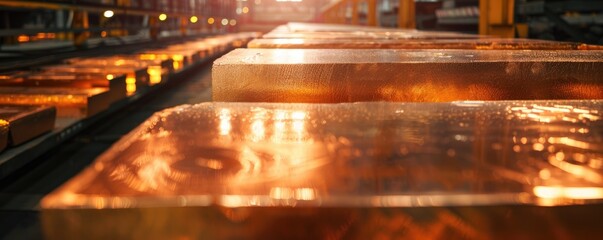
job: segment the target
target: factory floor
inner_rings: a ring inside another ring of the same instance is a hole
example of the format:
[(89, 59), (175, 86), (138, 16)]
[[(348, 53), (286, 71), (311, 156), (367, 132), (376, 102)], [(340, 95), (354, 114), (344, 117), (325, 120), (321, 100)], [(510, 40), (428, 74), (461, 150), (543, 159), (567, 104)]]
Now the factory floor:
[(82, 170), (116, 141), (136, 127), (156, 112), (163, 109), (183, 104), (191, 104), (211, 101), (211, 63), (202, 65), (186, 76), (186, 80), (179, 84), (170, 86), (121, 110), (103, 122), (97, 124), (63, 145), (33, 162), (25, 167), (13, 177), (6, 179), (0, 183), (0, 239), (42, 239), (42, 233), (37, 206), (42, 197), (55, 189)]

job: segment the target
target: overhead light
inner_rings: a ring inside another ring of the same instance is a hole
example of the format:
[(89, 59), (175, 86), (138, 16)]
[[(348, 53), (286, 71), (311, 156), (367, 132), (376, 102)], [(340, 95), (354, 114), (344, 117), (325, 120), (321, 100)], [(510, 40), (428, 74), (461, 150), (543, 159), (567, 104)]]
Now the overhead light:
[(198, 17), (197, 16), (194, 16), (190, 17), (190, 22), (193, 23), (197, 23), (198, 21)]
[(214, 23), (215, 21), (216, 20), (212, 17), (211, 17), (207, 19), (208, 24), (210, 24), (210, 25)]
[(107, 10), (103, 12), (103, 16), (106, 18), (110, 18), (114, 16), (114, 12), (111, 10)]
[(167, 15), (165, 13), (161, 13), (163, 14), (160, 14), (158, 18), (159, 18), (160, 21), (165, 21), (167, 19)]
[(242, 10), (243, 13), (248, 13), (249, 12), (249, 8), (247, 7), (243, 7)]
[(235, 26), (237, 23), (237, 21), (235, 19), (231, 19), (229, 23), (231, 26)]
[(229, 22), (228, 19), (224, 18), (221, 20), (221, 24), (225, 26), (228, 25)]

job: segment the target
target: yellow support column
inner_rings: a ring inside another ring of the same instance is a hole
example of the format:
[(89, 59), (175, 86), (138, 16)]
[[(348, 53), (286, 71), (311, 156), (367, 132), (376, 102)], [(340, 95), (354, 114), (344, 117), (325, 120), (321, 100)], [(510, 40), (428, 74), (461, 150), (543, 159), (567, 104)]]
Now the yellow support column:
[(416, 28), (415, 11), (415, 0), (399, 0), (398, 23), (398, 27), (401, 28), (408, 28), (412, 29)]
[(368, 7), (367, 20), (367, 25), (370, 26), (377, 26), (377, 1), (375, 0), (367, 0)]
[(514, 21), (514, 0), (479, 0), (479, 7), (480, 12), (479, 23), (479, 33), (482, 35), (490, 35), (511, 38), (515, 36)]

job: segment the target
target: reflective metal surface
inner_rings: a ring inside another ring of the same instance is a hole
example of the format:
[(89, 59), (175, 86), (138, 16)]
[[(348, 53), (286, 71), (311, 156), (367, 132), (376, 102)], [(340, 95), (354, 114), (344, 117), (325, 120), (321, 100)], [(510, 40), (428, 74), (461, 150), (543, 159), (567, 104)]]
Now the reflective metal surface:
[(467, 34), (448, 32), (420, 32), (388, 31), (379, 31), (371, 32), (357, 31), (355, 32), (270, 32), (262, 36), (263, 38), (276, 39), (296, 38), (301, 39), (468, 39), (489, 38), (491, 37), (471, 34)]
[[(81, 237), (92, 238), (266, 238), (271, 237), (372, 239), (382, 236), (452, 238), (542, 237), (555, 230), (565, 232), (566, 236), (590, 236), (599, 229), (588, 213), (600, 213), (603, 196), (603, 118), (603, 100), (589, 101), (546, 101), (417, 103), (292, 104), (210, 103), (172, 108), (156, 114), (112, 147), (84, 171), (42, 201), (44, 228), (50, 239)], [(544, 208), (534, 206), (557, 206)]]
[(460, 100), (518, 100), (541, 99), (603, 99), (603, 70), (603, 51), (562, 51), (492, 50), (488, 51), (472, 50), (414, 50), (362, 49), (237, 49), (214, 61), (212, 87), (214, 101), (255, 102), (321, 102), (325, 103), (366, 101), (441, 102)]
[(249, 44), (248, 48), (275, 48), (298, 49), (467, 49), (490, 50), (577, 50), (592, 50), (596, 49), (603, 50), (603, 46), (596, 46), (579, 43), (561, 42), (521, 39), (498, 39), (494, 38), (488, 39), (465, 39), (461, 40), (455, 39), (423, 40), (403, 40), (381, 39), (370, 40), (328, 39), (303, 39), (290, 38), (286, 39), (258, 39), (252, 40)]
[(267, 206), (348, 206), (381, 207), (521, 204), (551, 205), (582, 204), (603, 199), (603, 144), (602, 100), (581, 101), (471, 102), (399, 104), (391, 103), (362, 103), (329, 105), (213, 103), (177, 107), (158, 113), (114, 146), (85, 171), (43, 201), (44, 208), (121, 208), (151, 206), (179, 206), (216, 204), (228, 207)]
[(58, 87), (81, 88), (98, 88), (96, 87), (108, 88), (112, 103), (113, 102), (118, 101), (127, 97), (127, 86), (126, 82), (127, 78), (126, 75), (120, 74), (110, 74), (110, 76), (100, 73), (75, 73), (63, 72), (43, 71), (43, 72), (32, 74), (26, 77), (22, 85), (22, 86), (33, 87)]
[(47, 88), (4, 87), (0, 89), (0, 104), (23, 105), (45, 105), (57, 107), (57, 116), (62, 117), (84, 117), (93, 115), (107, 108), (111, 102), (111, 96), (106, 88), (92, 88), (88, 89), (70, 88)]
[(60, 73), (90, 73), (105, 74), (106, 78), (110, 80), (116, 77), (116, 75), (126, 75), (126, 86), (128, 95), (131, 95), (135, 93), (137, 89), (144, 89), (149, 86), (150, 76), (149, 76), (147, 67), (136, 67), (124, 66), (112, 67), (106, 66), (102, 67), (94, 64), (89, 66), (85, 65), (54, 65), (41, 68), (45, 71)]

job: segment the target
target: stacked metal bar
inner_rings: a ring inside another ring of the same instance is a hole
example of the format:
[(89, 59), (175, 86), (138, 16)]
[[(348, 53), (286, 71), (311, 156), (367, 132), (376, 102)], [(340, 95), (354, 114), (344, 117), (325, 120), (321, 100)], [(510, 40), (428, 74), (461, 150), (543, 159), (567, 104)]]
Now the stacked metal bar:
[(603, 99), (603, 85), (599, 83), (603, 76), (598, 69), (602, 67), (603, 47), (583, 44), (521, 39), (504, 39), (463, 34), (363, 27), (357, 29), (347, 26), (292, 23), (281, 27), (249, 43), (250, 49), (238, 49), (216, 61), (213, 72), (213, 97), (214, 101), (301, 102), (411, 101), (441, 102), (459, 100), (519, 100), (542, 99)]
[(274, 102), (340, 102), (371, 101), (436, 102), (460, 100), (517, 100), (540, 99), (603, 99), (603, 71), (603, 51), (554, 51), (550, 50), (532, 51), (510, 50), (499, 51), (467, 50), (409, 50), (355, 49), (238, 49), (215, 61), (213, 69), (213, 101)]
[(41, 106), (29, 105), (31, 106), (8, 105), (0, 105), (0, 121), (8, 123), (9, 141), (10, 145), (19, 145), (53, 129), (55, 125), (56, 111), (56, 107)]
[(560, 232), (566, 237), (591, 238), (601, 233), (595, 219), (603, 212), (603, 86), (603, 50), (582, 44), (526, 40), (507, 40), (466, 34), (310, 24), (289, 24), (278, 28), (250, 46), (293, 49), (237, 49), (214, 62), (212, 90), (214, 100), (227, 102), (175, 107), (158, 113), (107, 151), (87, 169), (42, 201), (44, 227), (48, 238), (155, 238), (284, 239), (293, 237), (302, 239), (457, 238), (483, 239), (499, 237), (507, 239), (554, 237)]
[[(208, 59), (235, 45), (246, 43), (258, 34), (252, 33), (239, 33), (199, 39), (170, 46), (160, 50), (161, 54), (143, 54), (137, 53), (129, 55), (100, 56), (91, 58), (75, 58), (66, 60), (64, 64), (44, 66), (37, 69), (0, 73), (0, 117), (2, 125), (0, 129), (0, 149), (4, 149), (8, 143), (18, 145), (55, 127), (55, 111), (59, 119), (56, 133), (72, 124), (106, 110), (114, 103), (119, 102), (121, 107), (128, 102), (123, 100), (132, 95), (142, 95), (147, 93), (149, 89), (160, 83), (165, 83), (172, 74), (182, 71), (186, 61), (186, 68)], [(193, 45), (196, 55), (194, 59), (185, 59), (187, 52)], [(199, 53), (202, 48), (212, 49), (212, 55)], [(182, 51), (166, 50), (169, 48), (180, 48)], [(2, 160), (1, 164), (12, 159)], [(7, 170), (3, 167), (0, 171)]]
[(88, 89), (72, 88), (59, 88), (41, 87), (37, 88), (17, 87), (4, 87), (0, 89), (0, 105), (48, 105), (57, 107), (57, 116), (62, 117), (79, 118), (88, 117), (107, 109), (111, 103), (111, 96), (106, 88), (92, 88)]

